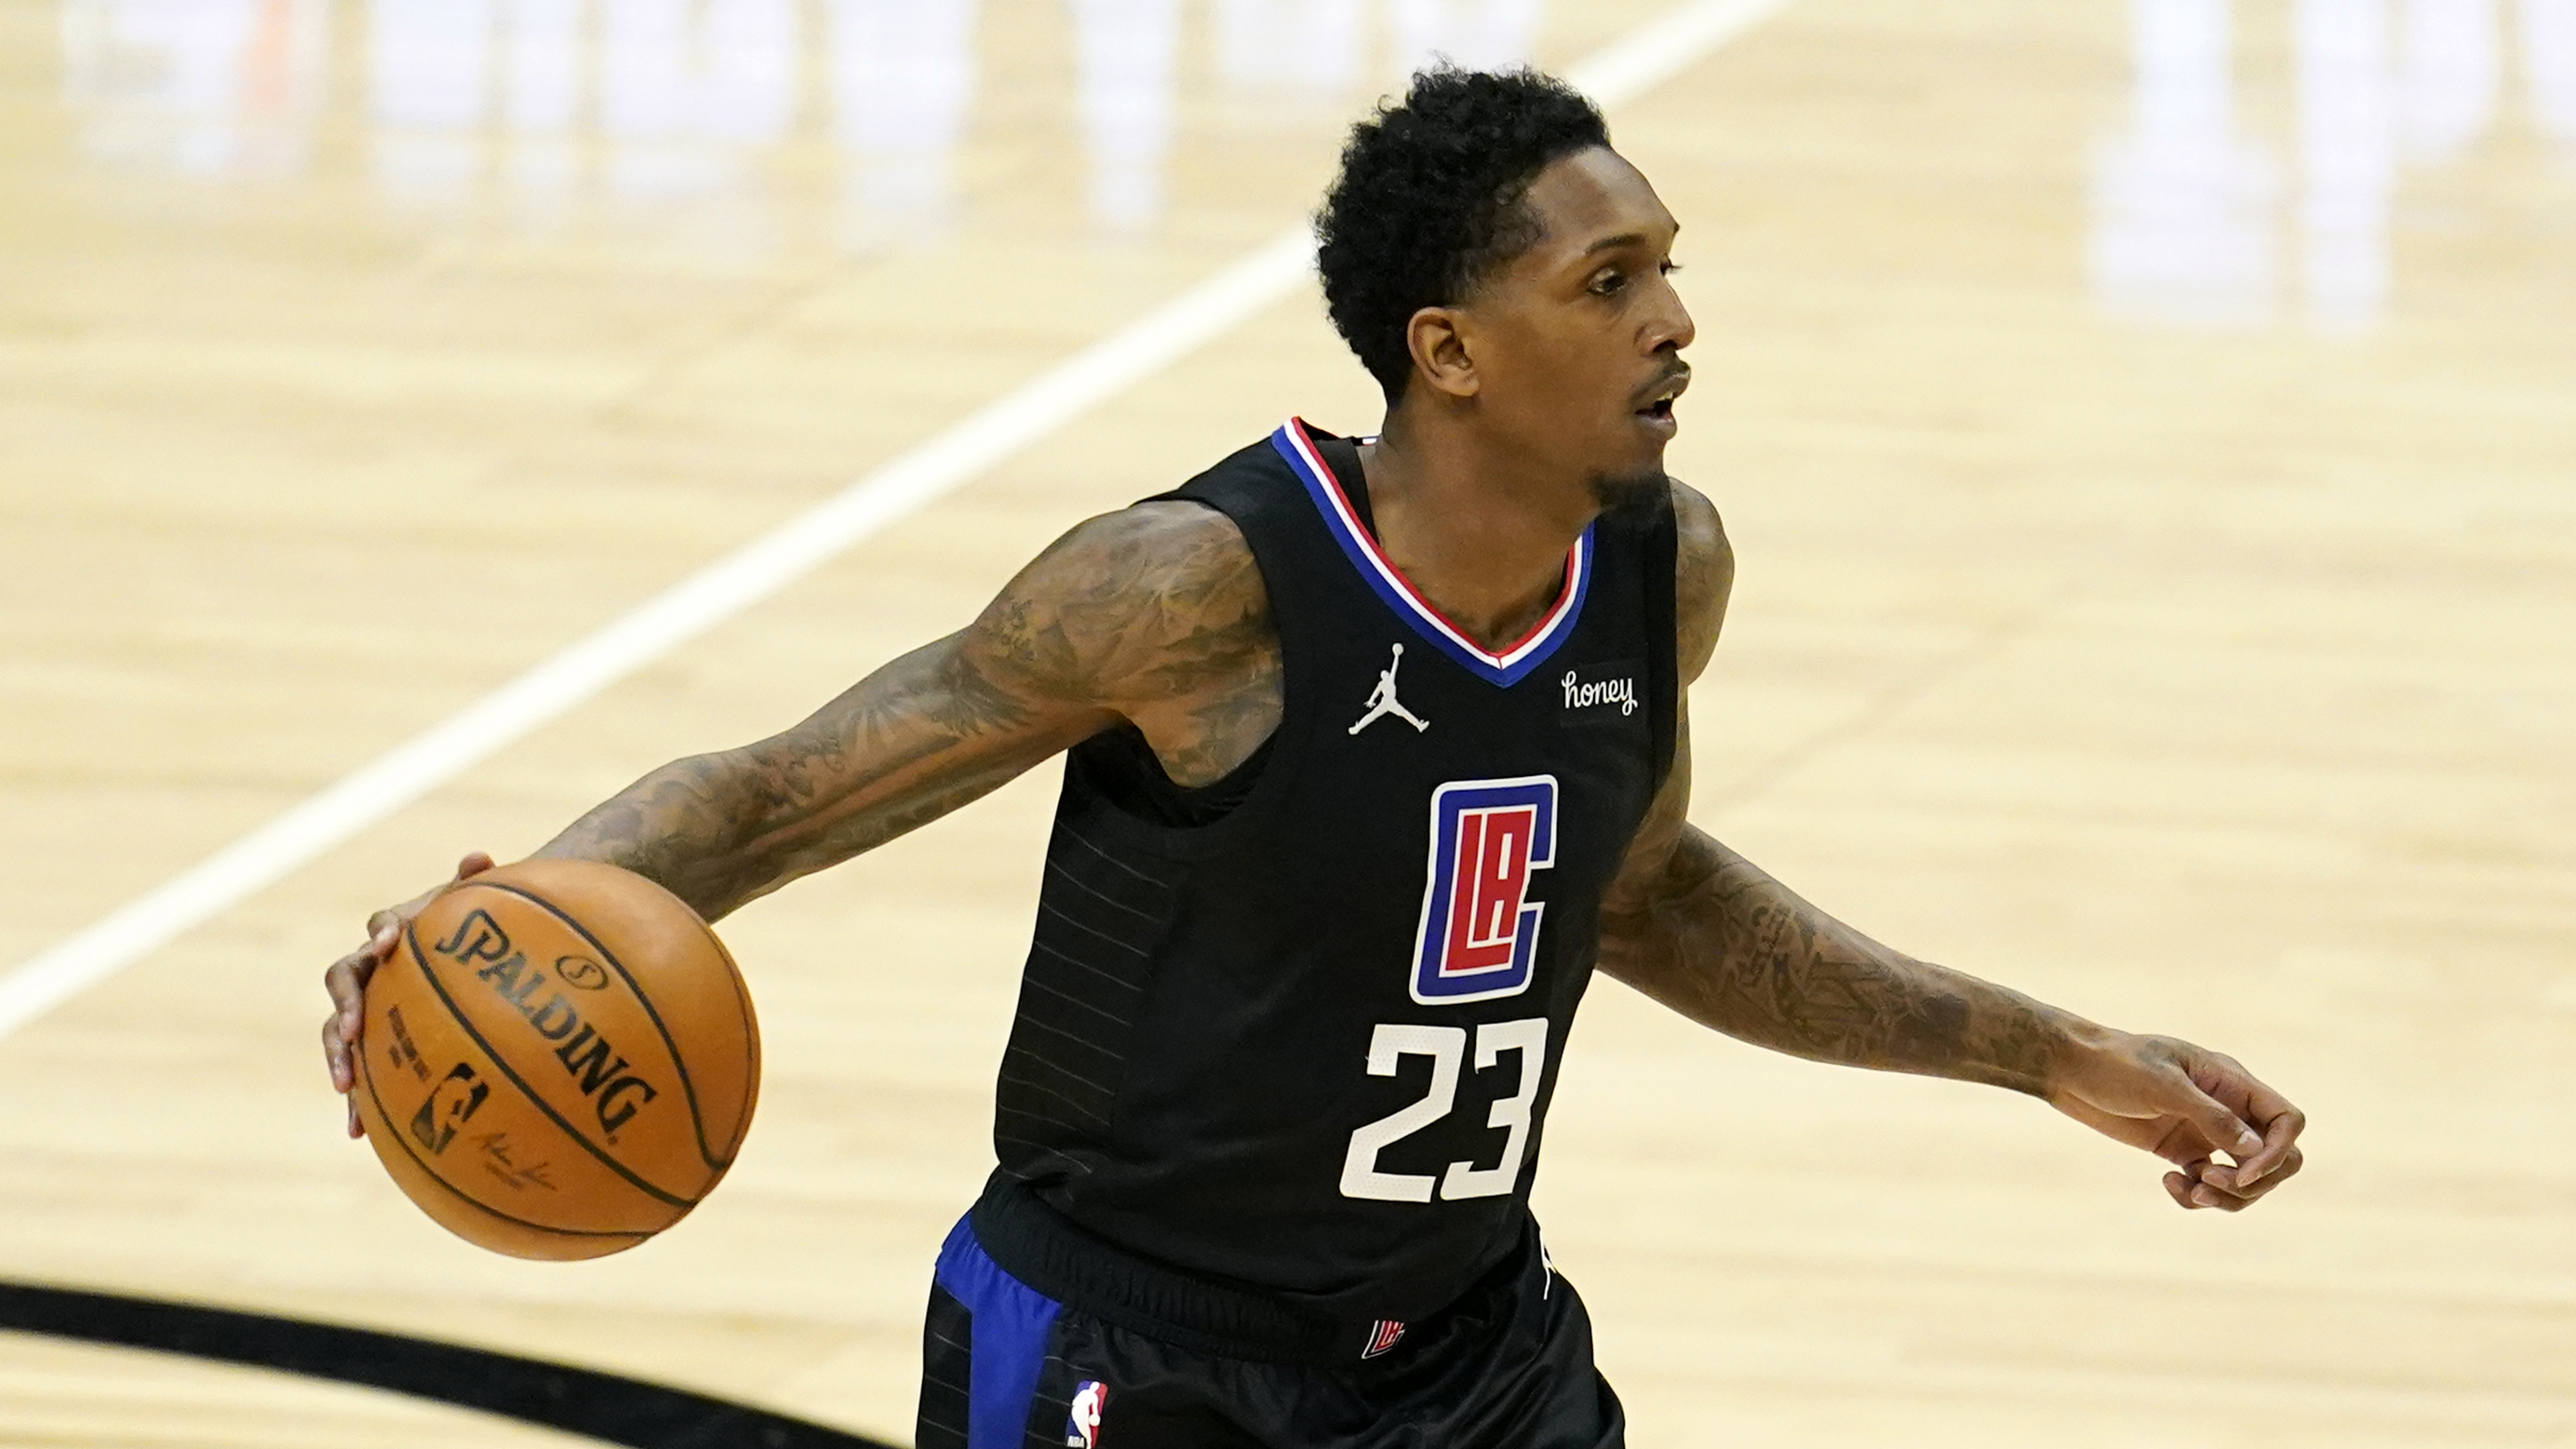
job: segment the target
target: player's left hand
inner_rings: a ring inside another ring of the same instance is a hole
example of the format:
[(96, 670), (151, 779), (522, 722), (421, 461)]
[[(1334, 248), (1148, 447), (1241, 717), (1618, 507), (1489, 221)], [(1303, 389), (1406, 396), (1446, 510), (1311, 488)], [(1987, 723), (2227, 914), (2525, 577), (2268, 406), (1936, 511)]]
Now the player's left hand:
[(2112, 1138), (2159, 1155), (2176, 1166), (2162, 1179), (2169, 1195), (2184, 1209), (2243, 1210), (2300, 1171), (2304, 1161), (2297, 1140), (2305, 1125), (2305, 1114), (2231, 1058), (2173, 1038), (2116, 1033), (2082, 1050), (2051, 1085), (2049, 1101), (2061, 1111)]

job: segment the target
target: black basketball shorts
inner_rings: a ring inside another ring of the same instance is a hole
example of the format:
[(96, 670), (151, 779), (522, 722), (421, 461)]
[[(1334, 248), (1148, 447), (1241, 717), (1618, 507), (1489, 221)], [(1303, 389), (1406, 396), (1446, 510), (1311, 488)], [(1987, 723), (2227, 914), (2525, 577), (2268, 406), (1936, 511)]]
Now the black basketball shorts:
[(1555, 1274), (1532, 1228), (1519, 1251), (1448, 1308), (1420, 1323), (1381, 1326), (1341, 1364), (1220, 1354), (1128, 1323), (1110, 1323), (1049, 1298), (1003, 1270), (983, 1249), (969, 1216), (953, 1229), (938, 1260), (926, 1321), (916, 1449), (1475, 1449), (1621, 1449), (1625, 1442), (1622, 1407), (1594, 1366), (1589, 1318), (1573, 1287)]

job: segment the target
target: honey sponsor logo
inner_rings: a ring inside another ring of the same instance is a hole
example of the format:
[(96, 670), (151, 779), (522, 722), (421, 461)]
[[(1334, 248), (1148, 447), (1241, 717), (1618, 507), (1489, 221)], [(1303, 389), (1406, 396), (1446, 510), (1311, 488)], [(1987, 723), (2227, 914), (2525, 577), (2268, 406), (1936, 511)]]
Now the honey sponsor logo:
[(1567, 668), (1555, 682), (1560, 694), (1559, 722), (1567, 727), (1613, 725), (1637, 717), (1646, 703), (1639, 682), (1648, 676), (1639, 660), (1623, 660)]
[(1603, 706), (1615, 706), (1621, 715), (1633, 715), (1639, 707), (1633, 677), (1586, 681), (1579, 678), (1578, 672), (1569, 670), (1562, 676), (1563, 704), (1567, 710), (1588, 709)]

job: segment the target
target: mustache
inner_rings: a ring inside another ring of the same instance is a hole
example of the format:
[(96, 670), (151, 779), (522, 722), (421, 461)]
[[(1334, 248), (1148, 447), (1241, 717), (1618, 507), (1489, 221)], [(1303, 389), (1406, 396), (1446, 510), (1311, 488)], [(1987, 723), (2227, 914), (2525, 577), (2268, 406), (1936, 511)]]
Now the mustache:
[(1632, 397), (1636, 407), (1641, 409), (1649, 405), (1666, 390), (1677, 383), (1686, 389), (1692, 377), (1692, 369), (1689, 364), (1676, 361)]

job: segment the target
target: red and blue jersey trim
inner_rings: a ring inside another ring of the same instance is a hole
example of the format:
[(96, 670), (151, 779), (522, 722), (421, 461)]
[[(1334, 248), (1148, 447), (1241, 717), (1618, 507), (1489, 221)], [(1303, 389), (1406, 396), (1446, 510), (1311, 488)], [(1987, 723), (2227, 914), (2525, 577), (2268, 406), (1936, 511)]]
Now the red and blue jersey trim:
[(1466, 670), (1499, 686), (1510, 687), (1543, 665), (1575, 631), (1594, 572), (1596, 526), (1589, 526), (1568, 552), (1564, 586), (1555, 605), (1523, 638), (1499, 652), (1486, 650), (1429, 604), (1385, 557), (1374, 538), (1362, 527), (1342, 486), (1320, 456), (1302, 421), (1291, 417), (1270, 439), (1316, 504), (1330, 532), (1369, 587), (1426, 640)]

